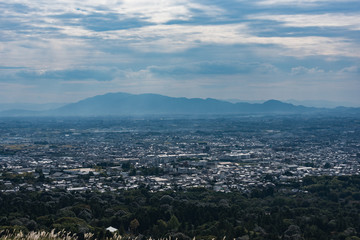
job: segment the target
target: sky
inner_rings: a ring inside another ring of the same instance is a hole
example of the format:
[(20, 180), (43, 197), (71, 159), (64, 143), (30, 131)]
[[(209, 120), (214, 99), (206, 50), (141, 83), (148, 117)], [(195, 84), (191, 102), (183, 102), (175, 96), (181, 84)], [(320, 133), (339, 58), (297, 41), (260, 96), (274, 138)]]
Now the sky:
[(0, 0), (0, 103), (33, 103), (74, 102), (89, 97), (110, 92), (153, 93), (176, 97), (258, 100), (276, 99), (281, 100), (323, 100), (345, 103), (354, 106), (360, 106), (360, 0), (164, 0), (84, 0), (80, 1), (68, 0)]

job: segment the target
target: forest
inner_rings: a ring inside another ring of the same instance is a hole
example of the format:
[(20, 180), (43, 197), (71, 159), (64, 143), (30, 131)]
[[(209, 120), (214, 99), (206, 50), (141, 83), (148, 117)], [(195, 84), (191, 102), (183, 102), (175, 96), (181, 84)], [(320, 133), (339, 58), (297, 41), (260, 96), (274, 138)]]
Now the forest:
[(118, 192), (76, 192), (56, 191), (28, 192), (24, 190), (14, 193), (0, 193), (0, 239), (5, 232), (1, 230), (30, 232), (28, 231), (59, 231), (63, 230), (77, 234), (78, 239), (82, 239), (86, 233), (91, 232), (94, 239), (104, 239), (113, 235), (105, 229), (110, 226), (116, 228), (121, 236), (158, 239), (168, 237), (180, 239), (224, 239), (222, 238), (243, 240), (250, 239), (312, 239), (316, 240), (327, 239), (355, 240), (360, 238), (360, 176), (339, 176), (333, 177), (323, 176), (319, 177), (307, 176), (300, 181), (283, 184), (278, 184), (272, 187), (244, 192), (221, 193), (201, 188), (174, 191), (152, 192), (144, 186), (137, 189)]

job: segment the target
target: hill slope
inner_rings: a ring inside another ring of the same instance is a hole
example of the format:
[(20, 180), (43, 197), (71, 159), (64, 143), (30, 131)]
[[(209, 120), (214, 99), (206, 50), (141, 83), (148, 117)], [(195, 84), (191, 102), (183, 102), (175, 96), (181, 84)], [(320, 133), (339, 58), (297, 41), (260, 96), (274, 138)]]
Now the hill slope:
[(109, 93), (104, 95), (100, 95), (85, 99), (75, 103), (68, 104), (62, 107), (51, 110), (43, 111), (30, 111), (12, 110), (0, 112), (0, 116), (121, 116), (144, 115), (192, 115), (217, 114), (221, 115), (232, 114), (294, 114), (313, 113), (336, 114), (360, 114), (360, 108), (336, 108), (332, 109), (297, 106), (288, 103), (284, 103), (276, 100), (270, 100), (263, 103), (245, 103), (247, 102), (234, 103), (208, 98), (207, 99), (195, 98), (177, 98), (154, 94), (139, 94), (139, 95), (124, 93)]
[(53, 115), (95, 116), (102, 115), (125, 115), (170, 114), (228, 114), (274, 112), (295, 113), (314, 110), (312, 108), (300, 107), (274, 100), (268, 101), (262, 104), (238, 103), (234, 104), (229, 102), (208, 98), (209, 99), (191, 98), (177, 98), (154, 94), (144, 94), (136, 95), (124, 93), (108, 93), (110, 94), (101, 95), (90, 98), (71, 104), (65, 106), (49, 112)]

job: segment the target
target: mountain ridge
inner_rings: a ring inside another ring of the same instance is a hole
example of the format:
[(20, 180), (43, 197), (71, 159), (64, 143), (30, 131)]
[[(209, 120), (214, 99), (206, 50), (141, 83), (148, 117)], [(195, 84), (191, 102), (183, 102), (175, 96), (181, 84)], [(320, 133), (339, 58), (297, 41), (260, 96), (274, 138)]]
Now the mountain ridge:
[(67, 104), (61, 107), (50, 110), (43, 111), (9, 110), (0, 112), (0, 116), (120, 116), (143, 115), (205, 115), (218, 114), (222, 115), (245, 114), (294, 114), (317, 113), (329, 113), (353, 111), (355, 109), (358, 114), (360, 108), (348, 108), (344, 107), (331, 109), (323, 108), (306, 107), (301, 105), (297, 106), (290, 103), (286, 103), (273, 99), (260, 103), (250, 103), (244, 102), (232, 103), (227, 101), (210, 98), (203, 99), (199, 98), (171, 97), (152, 93), (138, 94), (134, 94), (119, 92), (117, 93), (108, 93), (87, 98), (74, 103)]

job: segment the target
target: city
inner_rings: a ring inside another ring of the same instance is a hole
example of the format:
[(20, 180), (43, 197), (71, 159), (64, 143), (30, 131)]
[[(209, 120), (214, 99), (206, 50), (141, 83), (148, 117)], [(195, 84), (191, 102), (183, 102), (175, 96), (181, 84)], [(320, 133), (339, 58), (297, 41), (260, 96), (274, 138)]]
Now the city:
[(1, 118), (0, 171), (0, 192), (65, 190), (71, 192), (95, 191), (100, 192), (114, 192), (141, 187), (145, 187), (151, 191), (182, 190), (190, 188), (204, 188), (221, 192), (241, 191), (245, 193), (255, 189), (263, 189), (270, 188), (279, 183), (300, 182), (304, 176), (336, 176), (360, 174), (360, 119), (351, 117), (311, 116), (271, 116), (267, 117), (251, 116), (241, 116), (233, 118), (184, 119), (167, 117), (162, 119), (150, 118), (16, 118)]

